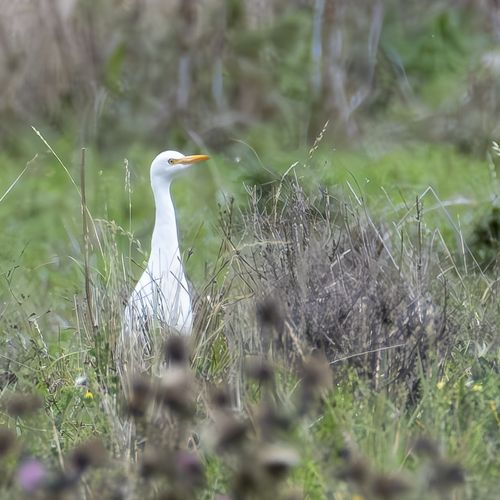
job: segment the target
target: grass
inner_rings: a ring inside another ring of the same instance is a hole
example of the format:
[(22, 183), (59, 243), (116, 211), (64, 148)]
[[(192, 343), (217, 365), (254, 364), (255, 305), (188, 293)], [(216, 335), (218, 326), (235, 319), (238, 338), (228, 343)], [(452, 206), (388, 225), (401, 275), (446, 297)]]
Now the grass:
[[(22, 16), (26, 26), (45, 24), (26, 39), (18, 35), (21, 18), (9, 11), (4, 71), (10, 91), (5, 94), (0, 189), (0, 455), (0, 498), (315, 498), (353, 499), (390, 498), (429, 499), (495, 498), (500, 484), (499, 313), (499, 150), (486, 144), (496, 137), (496, 81), (492, 7), (451, 6), (444, 2), (410, 3), (403, 10), (389, 1), (379, 42), (372, 41), (371, 8), (362, 16), (347, 6), (337, 19), (343, 55), (335, 71), (346, 76), (344, 90), (351, 101), (363, 90), (373, 61), (373, 73), (364, 102), (347, 120), (336, 109), (337, 91), (314, 91), (310, 74), (335, 62), (325, 42), (321, 61), (313, 59), (321, 38), (331, 43), (330, 22), (315, 34), (313, 10), (302, 5), (249, 26), (239, 2), (229, 2), (223, 16), (217, 2), (209, 2), (195, 15), (183, 12), (185, 33), (198, 33), (189, 48), (177, 44), (177, 31), (160, 22), (154, 1), (138, 18), (131, 2), (118, 9), (88, 9), (78, 3), (63, 16), (54, 1)], [(173, 336), (166, 352), (190, 352), (190, 359), (157, 377), (135, 378), (128, 401), (122, 395), (113, 355), (125, 301), (146, 260), (154, 214), (149, 182), (149, 163), (166, 137), (185, 152), (204, 152), (203, 142), (210, 144), (212, 161), (179, 181), (173, 188), (187, 270), (196, 292), (196, 330), (188, 347)], [(188, 114), (176, 107), (176, 79), (165, 83), (163, 63), (171, 69), (187, 54), (194, 74)], [(81, 145), (87, 145), (86, 166), (87, 229), (82, 229), (80, 183)], [(36, 124), (44, 137), (18, 131), (28, 120)], [(132, 428), (147, 441), (143, 447), (124, 436)], [(354, 146), (345, 147), (350, 123), (357, 130)], [(215, 34), (224, 47), (224, 57), (208, 42)], [(330, 117), (312, 150), (308, 142)], [(264, 5), (248, 3), (249, 12), (259, 13)]]
[[(192, 347), (192, 368), (182, 367), (188, 390), (173, 394), (155, 380), (146, 380), (136, 395), (145, 398), (135, 421), (150, 443), (136, 465), (128, 462), (115, 424), (121, 420), (119, 384), (112, 364), (113, 338), (118, 332), (123, 302), (147, 252), (152, 210), (147, 164), (154, 153), (131, 147), (129, 159), (131, 190), (126, 190), (126, 170), (122, 158), (101, 158), (89, 151), (87, 162), (87, 202), (98, 232), (92, 234), (89, 280), (98, 327), (91, 326), (85, 299), (85, 277), (79, 196), (64, 170), (42, 144), (29, 142), (23, 162), (2, 158), (6, 191), (29, 159), (38, 155), (1, 203), (6, 222), (1, 239), (2, 308), (0, 312), (3, 380), (0, 423), (16, 435), (17, 444), (0, 455), (2, 498), (24, 497), (15, 477), (24, 456), (36, 457), (47, 471), (48, 482), (39, 486), (41, 496), (72, 491), (84, 498), (165, 494), (214, 498), (216, 494), (255, 498), (491, 498), (498, 488), (500, 407), (498, 392), (498, 266), (483, 274), (465, 247), (469, 226), (495, 197), (487, 162), (463, 156), (446, 147), (415, 145), (378, 154), (317, 149), (305, 167), (307, 152), (256, 153), (241, 143), (225, 157), (216, 154), (210, 168), (180, 181), (175, 194), (184, 248), (194, 248), (186, 266), (198, 292), (196, 333)], [(74, 178), (79, 177), (79, 159), (71, 144), (57, 143), (51, 145)], [(199, 448), (181, 453), (193, 429), (201, 437)], [(248, 354), (266, 360), (267, 371), (248, 364)], [(326, 352), (330, 363), (311, 357), (317, 347)], [(323, 294), (325, 276), (333, 270), (333, 287)], [(154, 419), (157, 401), (168, 401), (158, 420)], [(42, 407), (33, 408), (33, 393), (42, 397)], [(257, 180), (265, 181), (258, 190), (246, 189)], [(415, 196), (425, 193), (422, 204), (415, 205)], [(412, 313), (412, 307), (422, 307), (426, 314)], [(91, 441), (96, 435), (108, 451)], [(231, 405), (213, 391), (226, 393)], [(266, 165), (263, 158), (274, 158), (276, 164)], [(170, 464), (173, 456), (184, 468)], [(12, 405), (16, 394), (26, 395)]]
[[(463, 155), (446, 146), (417, 145), (407, 148), (394, 148), (375, 154), (368, 143), (364, 150), (352, 151), (318, 150), (313, 157), (312, 169), (297, 169), (297, 174), (306, 185), (339, 185), (348, 191), (352, 189), (376, 211), (383, 211), (387, 220), (398, 220), (413, 203), (416, 195), (424, 193), (429, 186), (437, 190), (439, 198), (451, 214), (455, 225), (461, 222), (466, 237), (475, 220), (486, 213), (496, 191), (486, 160)], [(23, 158), (6, 156), (0, 159), (4, 174), (2, 186), (4, 192), (30, 159), (34, 157), (16, 188), (2, 203), (5, 219), (0, 252), (3, 261), (16, 265), (20, 263), (54, 266), (59, 272), (45, 273), (52, 287), (66, 280), (65, 275), (73, 266), (67, 258), (68, 240), (73, 241), (72, 250), (74, 257), (79, 258), (80, 213), (78, 195), (64, 171), (35, 135), (26, 145)], [(208, 169), (201, 168), (182, 179), (175, 187), (174, 195), (180, 220), (181, 240), (185, 248), (193, 247), (195, 253), (188, 263), (189, 274), (194, 281), (202, 277), (205, 260), (209, 262), (211, 258), (196, 258), (196, 247), (211, 249), (210, 256), (218, 249), (218, 237), (214, 235), (213, 221), (217, 218), (217, 204), (234, 195), (239, 204), (246, 204), (244, 184), (274, 181), (295, 162), (307, 162), (307, 152), (270, 149), (263, 162), (248, 144), (235, 143), (234, 148), (225, 154), (213, 155), (213, 161)], [(153, 203), (149, 185), (149, 162), (157, 152), (133, 146), (118, 157), (101, 156), (90, 149), (87, 153), (88, 177), (88, 203), (95, 217), (115, 221), (127, 231), (132, 231), (147, 249), (152, 226)], [(447, 238), (453, 238), (448, 229), (450, 225), (437, 200), (428, 195), (423, 201), (427, 224), (432, 228), (439, 227)], [(74, 144), (62, 138), (51, 144), (63, 159), (74, 177), (78, 178), (79, 156)], [(131, 214), (125, 187), (124, 157), (128, 158), (131, 174)], [(55, 223), (57, 214), (65, 214), (62, 223)], [(23, 204), (12, 203), (16, 196), (23, 200)], [(196, 197), (192, 184), (196, 179)], [(27, 236), (19, 238), (19, 232)]]

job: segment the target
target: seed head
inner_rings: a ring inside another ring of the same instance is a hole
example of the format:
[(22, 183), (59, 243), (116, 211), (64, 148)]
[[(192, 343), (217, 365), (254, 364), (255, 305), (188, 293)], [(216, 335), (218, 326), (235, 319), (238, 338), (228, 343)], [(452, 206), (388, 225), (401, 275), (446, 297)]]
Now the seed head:
[(332, 385), (332, 375), (331, 368), (325, 356), (320, 353), (315, 353), (303, 363), (301, 373), (303, 386), (308, 389), (330, 389)]
[(216, 446), (220, 451), (237, 446), (245, 439), (247, 433), (248, 427), (247, 423), (238, 419), (234, 416), (230, 414), (221, 414), (215, 423), (216, 431)]
[(160, 383), (156, 391), (155, 397), (157, 401), (169, 408), (172, 412), (184, 417), (190, 417), (194, 414), (196, 409), (193, 390), (191, 374), (185, 369), (180, 368), (169, 370)]
[(151, 398), (152, 390), (150, 381), (145, 375), (137, 375), (132, 378), (131, 383), (131, 389), (129, 398), (127, 405), (128, 412), (135, 417), (142, 417), (146, 411)]
[(441, 492), (446, 492), (465, 483), (465, 475), (464, 471), (460, 465), (456, 463), (443, 461), (439, 461), (434, 463), (432, 469), (432, 474), (429, 483), (431, 487)]
[(371, 476), (371, 472), (370, 467), (368, 463), (365, 458), (359, 457), (352, 457), (339, 473), (339, 478), (349, 482), (358, 486), (363, 486), (367, 484)]
[(142, 459), (140, 463), (140, 472), (143, 477), (149, 477), (166, 472), (170, 466), (171, 461), (169, 455), (163, 450), (157, 449), (159, 448), (148, 447), (143, 454)]
[(35, 394), (27, 394), (15, 393), (8, 399), (6, 409), (8, 414), (12, 417), (24, 417), (39, 410), (43, 406), (43, 401), (41, 397)]
[(218, 386), (211, 390), (210, 398), (211, 402), (216, 409), (221, 410), (227, 410), (231, 408), (231, 398), (228, 387), (224, 386)]
[(301, 369), (301, 374), (302, 380), (301, 389), (299, 393), (300, 398), (298, 403), (299, 407), (299, 414), (306, 414), (318, 400), (322, 392), (332, 387), (332, 373), (328, 362), (324, 356), (320, 354), (315, 354), (303, 362)]
[(82, 473), (89, 467), (93, 466), (97, 467), (102, 465), (105, 462), (107, 453), (102, 443), (99, 439), (95, 438), (88, 441), (82, 444), (73, 450), (69, 456), (69, 460), (76, 472)]
[(258, 456), (259, 464), (267, 475), (268, 476), (274, 479), (283, 479), (288, 474), (290, 470), (298, 464), (300, 460), (296, 450), (287, 446), (281, 445), (268, 445), (261, 450)]
[(434, 460), (438, 459), (440, 456), (440, 451), (438, 446), (436, 442), (426, 437), (421, 437), (414, 441), (412, 450), (416, 455)]
[(262, 483), (256, 471), (256, 468), (249, 464), (244, 464), (235, 474), (233, 480), (233, 492), (232, 497), (236, 499), (239, 498), (248, 498), (249, 495), (258, 492)]
[(268, 439), (277, 431), (285, 431), (289, 430), (293, 422), (289, 415), (286, 414), (283, 409), (278, 408), (270, 401), (264, 401), (259, 405), (257, 416), (258, 423), (264, 439)]
[(62, 472), (57, 475), (49, 480), (45, 486), (47, 490), (52, 495), (48, 495), (44, 498), (56, 498), (58, 499), (62, 497), (65, 498), (63, 494), (74, 488), (80, 478), (80, 473), (75, 471), (67, 472)]
[(172, 336), (168, 337), (165, 343), (165, 356), (167, 363), (177, 364), (181, 364), (186, 365), (189, 361), (189, 349), (185, 338), (181, 336), (177, 335)]
[(298, 488), (297, 490), (293, 489), (285, 494), (283, 498), (283, 500), (304, 500), (304, 494)]
[(375, 497), (391, 500), (407, 492), (410, 488), (409, 484), (404, 479), (394, 476), (378, 475), (373, 480), (372, 487), (372, 491)]
[(191, 487), (201, 487), (204, 482), (204, 472), (202, 464), (199, 457), (195, 453), (185, 450), (178, 450), (175, 454), (175, 460), (177, 476), (182, 482), (187, 484)]
[(272, 365), (268, 361), (263, 358), (255, 356), (251, 356), (246, 358), (245, 363), (245, 371), (248, 377), (253, 379), (262, 384), (266, 384), (274, 382), (274, 369)]
[(0, 458), (2, 457), (12, 450), (16, 442), (15, 434), (11, 430), (4, 426), (0, 426)]
[(261, 325), (266, 328), (275, 328), (278, 332), (282, 330), (284, 321), (282, 316), (278, 302), (274, 298), (269, 297), (257, 304), (257, 318)]

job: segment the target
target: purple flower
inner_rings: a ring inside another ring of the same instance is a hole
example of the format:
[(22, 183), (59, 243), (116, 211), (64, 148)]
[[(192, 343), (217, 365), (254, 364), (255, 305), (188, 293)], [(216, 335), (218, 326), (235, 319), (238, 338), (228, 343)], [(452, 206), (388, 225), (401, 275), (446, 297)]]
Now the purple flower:
[(22, 490), (29, 492), (35, 491), (42, 483), (46, 475), (46, 470), (42, 463), (36, 459), (32, 458), (29, 458), (22, 461), (18, 468), (16, 473), (17, 481)]
[(204, 472), (202, 464), (199, 458), (196, 454), (183, 450), (181, 450), (176, 453), (176, 459), (177, 471), (180, 479), (185, 481), (191, 485), (196, 486), (202, 486), (204, 479)]

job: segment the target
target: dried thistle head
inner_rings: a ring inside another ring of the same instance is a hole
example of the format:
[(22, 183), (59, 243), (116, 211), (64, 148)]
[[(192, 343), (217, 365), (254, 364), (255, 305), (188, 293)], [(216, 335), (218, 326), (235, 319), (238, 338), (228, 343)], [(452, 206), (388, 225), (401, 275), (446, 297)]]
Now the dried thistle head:
[(372, 475), (371, 467), (367, 460), (363, 457), (356, 456), (352, 456), (340, 470), (338, 476), (341, 479), (359, 487), (365, 487), (369, 482)]
[(304, 414), (311, 410), (312, 406), (317, 403), (319, 398), (323, 392), (331, 388), (333, 384), (331, 368), (324, 355), (317, 353), (303, 361), (300, 372), (301, 378), (301, 389), (299, 393), (298, 409), (300, 414)]
[(15, 418), (20, 417), (24, 417), (33, 413), (39, 410), (43, 405), (43, 401), (41, 397), (35, 394), (29, 394), (15, 393), (9, 397), (6, 406), (6, 411), (10, 416)]
[(90, 467), (97, 467), (103, 465), (107, 457), (107, 452), (103, 444), (99, 439), (95, 438), (84, 443), (75, 448), (71, 453), (69, 457), (69, 461), (76, 472), (81, 473)]
[(186, 338), (183, 336), (177, 335), (173, 335), (168, 337), (165, 343), (165, 358), (167, 363), (187, 365), (189, 363), (190, 351)]
[(400, 477), (385, 475), (378, 475), (373, 478), (371, 486), (371, 490), (374, 496), (378, 498), (390, 500), (406, 493), (410, 490), (410, 486), (407, 481)]
[(232, 404), (230, 392), (228, 387), (224, 385), (219, 385), (221, 386), (213, 387), (210, 391), (210, 401), (215, 408), (215, 409), (224, 411), (230, 409)]
[(459, 464), (442, 460), (440, 460), (432, 464), (431, 476), (429, 482), (430, 487), (442, 493), (447, 492), (465, 483), (465, 473), (463, 469)]
[(190, 489), (203, 486), (205, 479), (204, 469), (199, 456), (191, 451), (183, 450), (178, 450), (175, 454), (174, 458), (176, 466), (176, 471), (177, 479), (183, 483), (189, 486)]
[(205, 479), (204, 468), (199, 456), (194, 452), (186, 450), (179, 450), (149, 445), (143, 453), (139, 468), (140, 473), (144, 478), (157, 477), (162, 477), (166, 479), (173, 488), (169, 493), (180, 493), (185, 492), (178, 498), (186, 498), (186, 490), (190, 491), (196, 488), (203, 486)]
[(245, 359), (245, 372), (248, 377), (262, 384), (270, 384), (274, 382), (274, 368), (272, 364), (268, 361), (262, 357), (256, 356), (250, 356)]
[(440, 452), (438, 444), (434, 441), (429, 438), (425, 437), (420, 437), (413, 442), (412, 451), (418, 456), (432, 460), (436, 460), (440, 458)]
[(157, 447), (148, 446), (145, 450), (141, 458), (139, 465), (139, 472), (145, 479), (156, 475), (165, 474), (170, 466), (170, 457), (166, 450), (157, 448)]
[(216, 443), (216, 448), (221, 451), (222, 451), (236, 447), (242, 443), (247, 436), (248, 428), (247, 422), (241, 420), (230, 414), (221, 414), (217, 419), (215, 423)]
[(270, 401), (262, 401), (257, 410), (257, 420), (263, 439), (268, 439), (272, 437), (275, 432), (285, 431), (289, 431), (293, 423), (291, 415), (287, 414), (283, 408), (280, 408)]
[(242, 466), (237, 470), (233, 477), (232, 492), (232, 498), (248, 498), (250, 495), (254, 495), (258, 492), (262, 485), (262, 481), (254, 464), (245, 461)]
[(155, 400), (169, 408), (173, 413), (183, 417), (192, 417), (196, 410), (193, 380), (190, 372), (186, 369), (170, 369), (161, 380), (155, 391)]
[(287, 476), (291, 469), (298, 465), (300, 458), (296, 450), (288, 446), (282, 445), (268, 445), (261, 449), (258, 454), (258, 461), (259, 465), (268, 477), (273, 480), (279, 480), (283, 479)]
[(157, 497), (155, 497), (159, 500), (184, 500), (186, 497), (186, 492), (174, 487), (168, 491), (162, 493)]
[(283, 329), (284, 319), (278, 302), (272, 297), (268, 296), (267, 298), (258, 303), (256, 308), (257, 318), (262, 327), (266, 329), (274, 329), (279, 332)]
[(127, 409), (131, 416), (136, 417), (142, 417), (146, 411), (152, 395), (152, 388), (150, 379), (144, 375), (135, 375), (130, 382), (130, 394), (127, 403)]
[(304, 388), (311, 390), (331, 389), (333, 383), (331, 366), (323, 353), (315, 352), (303, 362), (301, 369), (302, 384)]
[(4, 426), (0, 426), (0, 458), (10, 452), (14, 447), (16, 443), (16, 438), (15, 434), (11, 430)]
[(304, 493), (299, 490), (292, 489), (292, 490), (285, 493), (283, 497), (283, 500), (305, 500), (305, 498)]
[(169, 447), (161, 447), (154, 443), (147, 446), (143, 454), (139, 466), (139, 471), (142, 477), (146, 478), (157, 477), (163, 477), (173, 484), (177, 481), (179, 474), (177, 459), (177, 452), (180, 450), (173, 450)]
[(65, 493), (68, 492), (74, 488), (78, 482), (80, 477), (79, 474), (73, 471), (72, 473), (61, 472), (51, 479), (46, 485), (46, 489), (48, 494), (45, 498), (65, 498)]

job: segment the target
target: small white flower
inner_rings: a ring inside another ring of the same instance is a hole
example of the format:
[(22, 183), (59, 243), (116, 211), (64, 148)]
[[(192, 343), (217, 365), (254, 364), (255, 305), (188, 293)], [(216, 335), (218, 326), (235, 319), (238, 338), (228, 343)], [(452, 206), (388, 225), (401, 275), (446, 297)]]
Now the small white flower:
[(75, 379), (75, 386), (78, 387), (87, 387), (88, 383), (88, 380), (86, 376), (80, 376)]

